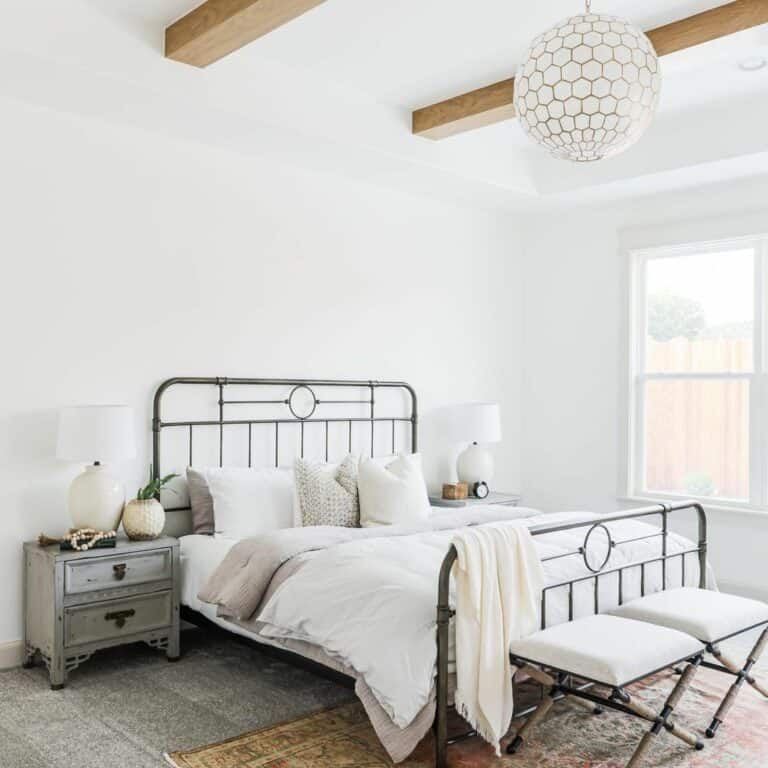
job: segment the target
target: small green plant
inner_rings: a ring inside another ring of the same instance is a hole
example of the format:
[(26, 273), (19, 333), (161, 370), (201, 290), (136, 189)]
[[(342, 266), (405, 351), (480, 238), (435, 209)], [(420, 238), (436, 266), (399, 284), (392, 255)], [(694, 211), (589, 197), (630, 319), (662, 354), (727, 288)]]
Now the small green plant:
[[(139, 489), (136, 498), (140, 501), (149, 500), (158, 496), (160, 492), (170, 481), (179, 476), (178, 474), (170, 474), (163, 477), (153, 478), (153, 466), (150, 464), (149, 475), (149, 481), (147, 485)], [(173, 489), (167, 489), (174, 493)]]

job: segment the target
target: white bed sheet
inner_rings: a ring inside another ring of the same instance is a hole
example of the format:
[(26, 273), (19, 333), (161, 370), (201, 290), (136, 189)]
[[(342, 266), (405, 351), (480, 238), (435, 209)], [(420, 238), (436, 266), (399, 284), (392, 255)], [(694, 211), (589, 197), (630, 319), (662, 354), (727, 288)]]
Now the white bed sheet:
[(208, 535), (193, 534), (180, 537), (181, 591), (181, 603), (186, 606), (200, 613), (208, 619), (230, 631), (264, 642), (262, 638), (228, 621), (217, 616), (217, 606), (201, 602), (197, 596), (211, 575), (222, 561), (231, 547), (239, 540), (218, 534)]

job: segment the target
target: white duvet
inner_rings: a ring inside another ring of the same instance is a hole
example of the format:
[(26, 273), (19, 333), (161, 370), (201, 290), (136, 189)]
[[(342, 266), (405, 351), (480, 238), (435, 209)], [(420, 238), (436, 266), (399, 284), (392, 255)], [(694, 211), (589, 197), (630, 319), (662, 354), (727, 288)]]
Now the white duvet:
[[(269, 637), (297, 639), (313, 643), (355, 670), (365, 681), (384, 710), (401, 729), (409, 725), (427, 703), (432, 693), (436, 666), (436, 601), (439, 569), (455, 533), (451, 529), (394, 537), (384, 537), (348, 542), (313, 552), (305, 564), (279, 586), (257, 617), (267, 626), (260, 633)], [(586, 527), (572, 531), (534, 537), (542, 558), (578, 550), (583, 544)], [(609, 568), (658, 556), (661, 551), (661, 537), (619, 545), (612, 552)], [(544, 562), (545, 583), (549, 585), (591, 574), (579, 555)], [(546, 617), (548, 627), (569, 619), (567, 587), (547, 592)], [(607, 524), (616, 542), (658, 532), (658, 527), (632, 520)], [(574, 588), (574, 616), (593, 614), (595, 601), (594, 581), (590, 580)], [(598, 598), (601, 612), (618, 605), (618, 576), (601, 576)], [(528, 517), (525, 522), (532, 527), (595, 517), (581, 512)], [(624, 601), (640, 595), (640, 568), (624, 572)], [(661, 564), (646, 567), (645, 590), (651, 593), (662, 588)], [(667, 586), (680, 586), (682, 570), (679, 557), (667, 564)], [(695, 554), (686, 558), (686, 584), (698, 585), (698, 561)], [(693, 548), (691, 542), (670, 532), (668, 543), (669, 554)]]

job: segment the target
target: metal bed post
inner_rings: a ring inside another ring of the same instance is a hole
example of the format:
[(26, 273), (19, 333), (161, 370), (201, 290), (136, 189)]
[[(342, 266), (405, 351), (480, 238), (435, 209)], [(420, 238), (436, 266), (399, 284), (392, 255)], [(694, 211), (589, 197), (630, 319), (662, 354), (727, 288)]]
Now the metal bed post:
[(436, 762), (437, 768), (446, 768), (447, 761), (448, 734), (447, 730), (448, 704), (448, 685), (449, 679), (448, 670), (449, 626), (453, 612), (450, 606), (450, 576), (453, 565), (457, 558), (457, 551), (452, 544), (443, 561), (439, 576), (437, 615), (437, 669), (435, 733), (436, 745)]

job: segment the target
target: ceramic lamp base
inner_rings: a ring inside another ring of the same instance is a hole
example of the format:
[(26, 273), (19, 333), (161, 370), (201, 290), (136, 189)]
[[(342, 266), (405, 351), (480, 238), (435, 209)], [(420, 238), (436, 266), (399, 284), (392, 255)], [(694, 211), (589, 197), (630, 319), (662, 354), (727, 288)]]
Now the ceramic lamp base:
[(472, 488), (475, 483), (482, 482), (490, 483), (494, 472), (493, 458), (489, 450), (473, 442), (460, 454), (457, 460), (457, 472), (459, 481), (466, 483)]
[(86, 467), (83, 473), (74, 479), (69, 490), (68, 508), (74, 529), (91, 528), (98, 531), (114, 531), (119, 527), (125, 501), (125, 489), (121, 482), (102, 466), (97, 464)]

